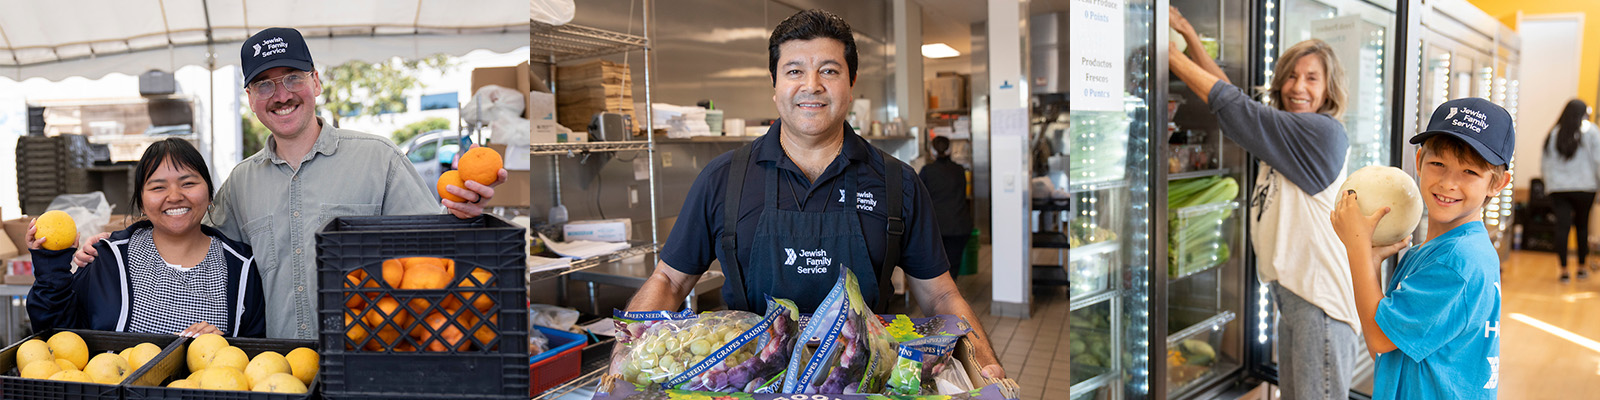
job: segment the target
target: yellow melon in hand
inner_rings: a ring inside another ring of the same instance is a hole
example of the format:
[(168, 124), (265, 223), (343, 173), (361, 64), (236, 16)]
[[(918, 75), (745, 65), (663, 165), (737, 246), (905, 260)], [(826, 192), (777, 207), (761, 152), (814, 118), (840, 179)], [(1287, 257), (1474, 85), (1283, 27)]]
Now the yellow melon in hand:
[(31, 379), (46, 379), (55, 374), (61, 371), (60, 366), (53, 360), (48, 361), (40, 360), (29, 364), (22, 368), (20, 372), (20, 377)]
[(205, 334), (195, 338), (188, 347), (188, 352), (186, 355), (187, 364), (191, 372), (203, 370), (209, 366), (213, 353), (222, 348), (229, 346), (225, 338), (219, 335), (213, 334)]
[(46, 239), (42, 247), (48, 250), (62, 250), (72, 247), (77, 239), (76, 222), (66, 213), (59, 210), (52, 210), (40, 215), (35, 221), (36, 232), (35, 238), (41, 237)]
[(292, 369), (292, 374), (304, 384), (309, 387), (319, 370), (320, 355), (316, 351), (304, 347), (300, 347), (289, 352), (286, 359)]
[(43, 341), (36, 339), (32, 339), (25, 342), (19, 346), (16, 357), (17, 361), (16, 365), (23, 366), (31, 365), (34, 361), (52, 361), (56, 359), (48, 345)]
[(95, 383), (108, 384), (114, 385), (123, 381), (127, 376), (133, 372), (126, 360), (116, 354), (110, 353), (102, 353), (97, 355), (88, 363), (83, 372), (87, 373)]
[(68, 331), (62, 331), (53, 335), (46, 343), (54, 355), (55, 358), (68, 360), (74, 364), (78, 370), (83, 369), (89, 360), (89, 354), (86, 344), (80, 336), (75, 333)]

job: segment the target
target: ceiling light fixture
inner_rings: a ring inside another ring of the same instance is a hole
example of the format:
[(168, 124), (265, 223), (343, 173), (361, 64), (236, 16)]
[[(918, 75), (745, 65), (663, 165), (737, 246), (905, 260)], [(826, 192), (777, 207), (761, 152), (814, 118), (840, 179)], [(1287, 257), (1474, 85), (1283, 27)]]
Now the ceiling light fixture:
[(923, 44), (921, 50), (923, 56), (927, 58), (935, 58), (933, 59), (955, 57), (961, 55), (958, 51), (943, 43)]

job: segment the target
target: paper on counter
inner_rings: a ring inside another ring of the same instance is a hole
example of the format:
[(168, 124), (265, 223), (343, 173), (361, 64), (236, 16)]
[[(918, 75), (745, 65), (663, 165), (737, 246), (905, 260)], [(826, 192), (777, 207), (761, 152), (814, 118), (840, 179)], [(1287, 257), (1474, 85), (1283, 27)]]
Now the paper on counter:
[(571, 259), (567, 258), (550, 258), (533, 255), (529, 255), (527, 259), (529, 272), (531, 273), (552, 270), (556, 270), (570, 268), (571, 264)]
[(631, 247), (628, 243), (615, 243), (581, 240), (566, 242), (556, 242), (541, 233), (540, 238), (548, 249), (557, 254), (568, 258), (581, 259), (609, 254)]

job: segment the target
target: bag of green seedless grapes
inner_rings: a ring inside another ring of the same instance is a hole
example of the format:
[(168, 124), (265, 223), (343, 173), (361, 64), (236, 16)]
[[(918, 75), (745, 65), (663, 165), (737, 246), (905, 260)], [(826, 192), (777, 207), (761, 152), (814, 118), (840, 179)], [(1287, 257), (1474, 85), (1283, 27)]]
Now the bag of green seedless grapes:
[(688, 390), (724, 392), (735, 391), (758, 393), (775, 391), (791, 355), (790, 350), (799, 335), (798, 319), (799, 315), (797, 306), (791, 300), (767, 298), (767, 315), (736, 338), (725, 343), (702, 360), (692, 365), (688, 370), (666, 382), (668, 386)]
[(624, 346), (632, 344), (637, 340), (650, 328), (662, 322), (687, 320), (695, 318), (695, 313), (687, 308), (679, 312), (657, 311), (636, 311), (626, 312), (619, 310), (613, 310), (613, 322), (617, 336), (617, 343)]
[[(727, 310), (703, 313), (688, 319), (659, 321), (634, 338), (627, 348), (625, 356), (614, 362), (614, 371), (621, 374), (624, 379), (641, 387), (653, 384), (660, 386), (666, 385), (676, 376), (682, 374), (728, 343), (739, 338), (761, 320), (759, 316), (746, 311)], [(740, 348), (736, 358), (753, 352)]]
[(948, 360), (960, 336), (934, 335), (899, 344), (897, 360), (887, 386), (889, 394), (908, 395), (937, 394), (937, 389), (934, 385), (933, 377), (949, 366)]

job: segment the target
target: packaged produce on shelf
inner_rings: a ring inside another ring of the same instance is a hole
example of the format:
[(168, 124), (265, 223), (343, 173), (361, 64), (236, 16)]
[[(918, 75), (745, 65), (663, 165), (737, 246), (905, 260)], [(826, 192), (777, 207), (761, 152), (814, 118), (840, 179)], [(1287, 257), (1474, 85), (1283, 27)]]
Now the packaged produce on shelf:
[(950, 356), (959, 337), (942, 335), (922, 338), (899, 344), (895, 366), (891, 374), (887, 387), (888, 394), (908, 395), (939, 394), (934, 378), (946, 369), (951, 367)]
[[(657, 385), (663, 388), (709, 391), (773, 391), (789, 361), (790, 349), (798, 338), (798, 309), (790, 300), (769, 298), (768, 314), (764, 317), (743, 311), (718, 311), (698, 315), (678, 313), (618, 313), (620, 318), (628, 319), (622, 343), (628, 347), (626, 354), (614, 364), (613, 371), (621, 374), (623, 379), (639, 386)], [(641, 326), (647, 327), (639, 332), (634, 332)]]
[(1216, 357), (1214, 348), (1208, 343), (1202, 340), (1194, 339), (1186, 339), (1168, 349), (1167, 364), (1169, 373), (1168, 381), (1178, 385), (1182, 385), (1195, 380), (1202, 376), (1214, 366)]
[(1068, 144), (1070, 160), (1069, 173), (1073, 184), (1103, 182), (1123, 179), (1127, 167), (1126, 162), (1128, 134), (1128, 114), (1122, 111), (1104, 112), (1081, 111), (1072, 113)]
[(833, 289), (823, 301), (801, 334), (801, 338), (821, 340), (815, 351), (810, 351), (805, 342), (796, 343), (786, 376), (783, 380), (782, 393), (831, 394), (881, 393), (893, 364), (892, 360), (896, 353), (894, 340), (862, 298), (856, 278), (849, 269), (843, 269)]
[(1117, 240), (1118, 236), (1115, 232), (1104, 228), (1095, 221), (1086, 217), (1080, 216), (1073, 218), (1070, 222), (1069, 230), (1069, 235), (1070, 246), (1074, 248), (1097, 243)]
[(1232, 177), (1211, 176), (1173, 181), (1168, 186), (1169, 210), (1172, 214), (1169, 219), (1169, 244), (1168, 259), (1169, 275), (1175, 277), (1210, 267), (1231, 258), (1231, 251), (1223, 231), (1223, 224), (1233, 213), (1235, 207), (1220, 207), (1193, 214), (1183, 210), (1207, 205), (1227, 203), (1237, 197), (1239, 189), (1237, 182)]

